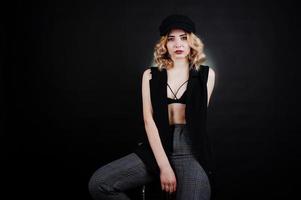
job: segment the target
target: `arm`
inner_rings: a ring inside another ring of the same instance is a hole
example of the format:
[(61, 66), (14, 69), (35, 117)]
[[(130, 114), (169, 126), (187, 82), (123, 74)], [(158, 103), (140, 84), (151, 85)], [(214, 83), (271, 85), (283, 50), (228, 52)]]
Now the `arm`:
[(169, 166), (170, 164), (166, 155), (159, 136), (158, 130), (154, 121), (153, 117), (153, 113), (151, 101), (150, 94), (149, 80), (151, 79), (151, 71), (150, 69), (146, 69), (143, 74), (142, 81), (142, 90), (143, 112), (143, 116), (145, 128), (149, 142), (159, 167), (161, 169), (166, 166)]
[(207, 85), (208, 99), (207, 107), (209, 106), (209, 102), (212, 92), (214, 88), (215, 78), (215, 71), (211, 68), (209, 68), (208, 77)]

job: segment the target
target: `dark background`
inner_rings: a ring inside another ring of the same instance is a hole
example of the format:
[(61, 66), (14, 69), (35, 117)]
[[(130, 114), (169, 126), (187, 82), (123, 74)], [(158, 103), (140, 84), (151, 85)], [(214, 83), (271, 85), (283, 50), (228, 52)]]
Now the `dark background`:
[(158, 25), (166, 15), (176, 12), (189, 15), (196, 24), (198, 34), (205, 44), (206, 63), (216, 71), (216, 82), (208, 110), (208, 129), (217, 162), (218, 184), (219, 188), (218, 199), (289, 199), (294, 195), (299, 167), (300, 150), (296, 149), (300, 140), (298, 118), (299, 113), (297, 79), (300, 75), (297, 45), (297, 5), (290, 0), (279, 3), (268, 1), (208, 1), (71, 1), (62, 0), (58, 1), (13, 1), (9, 3), (1, 3), (1, 151), (2, 190), (10, 196), (4, 199), (90, 199), (87, 187), (88, 180), (94, 171), (99, 167), (131, 152), (144, 133), (141, 98), (141, 80), (143, 71), (151, 64), (154, 44), (159, 40)]

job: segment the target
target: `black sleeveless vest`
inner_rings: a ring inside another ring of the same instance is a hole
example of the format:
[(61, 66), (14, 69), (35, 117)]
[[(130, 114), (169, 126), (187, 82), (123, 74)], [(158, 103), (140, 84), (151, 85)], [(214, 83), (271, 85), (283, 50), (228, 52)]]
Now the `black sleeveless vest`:
[[(214, 181), (213, 177), (215, 169), (215, 163), (213, 163), (210, 141), (206, 131), (207, 101), (207, 83), (209, 67), (204, 65), (201, 65), (198, 71), (194, 68), (190, 68), (187, 86), (187, 96), (185, 114), (187, 127), (193, 143), (192, 144), (194, 155), (196, 159), (204, 169), (210, 181), (212, 197)], [(167, 91), (166, 87), (167, 83), (167, 73), (166, 69), (159, 71), (157, 67), (151, 67), (152, 78), (149, 82), (151, 99), (153, 110), (153, 118), (157, 127), (162, 144), (168, 159), (172, 149), (172, 135), (169, 126), (167, 95)], [(150, 173), (154, 174), (155, 176), (159, 176), (160, 170), (145, 133), (142, 141), (134, 151), (146, 165)]]

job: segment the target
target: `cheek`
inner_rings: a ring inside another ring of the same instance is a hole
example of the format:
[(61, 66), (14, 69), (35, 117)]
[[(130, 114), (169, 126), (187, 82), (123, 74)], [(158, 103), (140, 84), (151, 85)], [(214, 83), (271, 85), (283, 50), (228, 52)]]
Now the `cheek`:
[(188, 44), (186, 47), (185, 45), (185, 51), (188, 53), (190, 53), (190, 48)]
[(189, 44), (187, 43), (184, 44), (185, 49), (189, 50), (190, 48)]
[(167, 49), (171, 49), (171, 45), (172, 47), (171, 43), (167, 43), (166, 45)]
[(167, 44), (167, 46), (166, 44), (167, 50), (169, 53), (172, 52), (172, 45), (171, 44)]

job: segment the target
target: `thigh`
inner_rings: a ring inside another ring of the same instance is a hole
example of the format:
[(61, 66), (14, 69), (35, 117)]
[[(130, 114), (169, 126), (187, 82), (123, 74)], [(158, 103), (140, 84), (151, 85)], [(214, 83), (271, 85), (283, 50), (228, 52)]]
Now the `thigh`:
[(154, 180), (154, 178), (147, 170), (145, 165), (141, 159), (134, 153), (131, 153), (127, 155), (111, 162), (103, 166), (96, 171), (91, 178), (91, 182), (94, 184), (105, 184), (110, 186), (117, 190), (124, 191), (150, 182)]
[(186, 199), (195, 200), (209, 200), (211, 191), (210, 190), (210, 184), (207, 175), (202, 167), (192, 155), (190, 156), (180, 156), (172, 157), (172, 164), (175, 170), (176, 178), (177, 176), (177, 181), (176, 200), (182, 200)]

